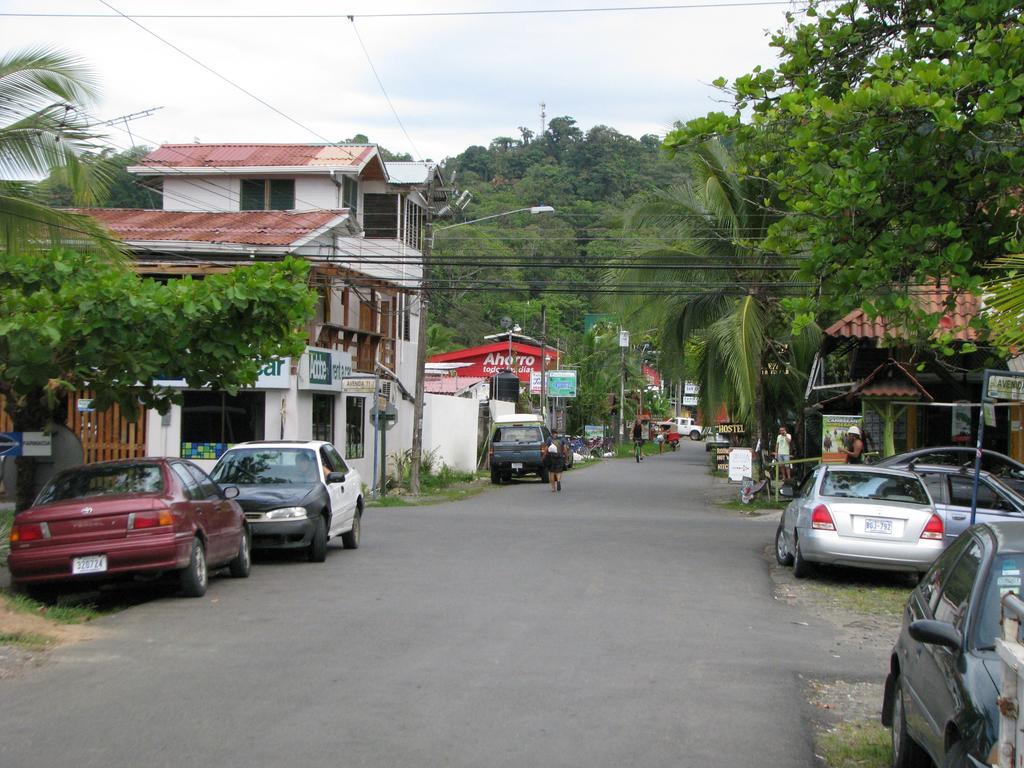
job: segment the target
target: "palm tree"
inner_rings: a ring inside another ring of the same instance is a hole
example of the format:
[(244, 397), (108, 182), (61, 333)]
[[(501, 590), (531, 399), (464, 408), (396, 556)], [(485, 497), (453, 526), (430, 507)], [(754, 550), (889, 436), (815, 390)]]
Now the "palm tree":
[(62, 246), (100, 251), (113, 256), (121, 253), (121, 248), (108, 232), (88, 217), (80, 214), (51, 208), (35, 200), (33, 186), (29, 180), (58, 173), (71, 189), (77, 205), (94, 205), (106, 189), (108, 174), (102, 164), (83, 161), (83, 156), (98, 150), (84, 108), (95, 99), (96, 91), (93, 74), (78, 59), (64, 52), (39, 48), (0, 56), (0, 247), (9, 252), (31, 248)]
[(748, 423), (761, 438), (766, 437), (765, 371), (798, 375), (795, 364), (805, 358), (804, 347), (816, 348), (818, 339), (813, 324), (797, 336), (791, 336), (779, 300), (790, 291), (787, 272), (781, 270), (773, 255), (759, 247), (776, 216), (762, 203), (771, 196), (764, 182), (738, 176), (729, 153), (717, 142), (708, 142), (693, 149), (688, 157), (692, 176), (687, 184), (658, 192), (628, 213), (626, 223), (638, 238), (631, 256), (638, 268), (623, 270), (609, 279), (624, 284), (649, 284), (667, 296), (654, 302), (647, 296), (626, 300), (626, 309), (648, 323), (660, 323), (665, 354), (683, 361), (689, 357), (701, 383), (701, 406), (705, 414), (714, 415), (724, 404), (732, 416)]
[(994, 261), (991, 267), (1002, 272), (1000, 276), (988, 282), (984, 287), (987, 296), (986, 303), (989, 308), (986, 318), (992, 333), (992, 341), (1019, 354), (1024, 345), (1024, 291), (1024, 255), (1017, 254), (1002, 257)]

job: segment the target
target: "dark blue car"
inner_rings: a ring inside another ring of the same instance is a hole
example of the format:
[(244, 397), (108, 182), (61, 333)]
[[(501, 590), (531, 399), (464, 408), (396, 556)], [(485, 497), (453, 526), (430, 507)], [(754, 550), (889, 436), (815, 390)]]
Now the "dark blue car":
[(998, 739), (998, 683), (1001, 673), (994, 643), (1000, 632), (1000, 597), (1010, 591), (1021, 594), (1024, 569), (1024, 522), (1001, 522), (973, 526), (963, 533), (935, 562), (908, 598), (900, 634), (892, 652), (882, 711), (882, 722), (891, 729), (894, 768), (988, 766), (990, 753)]

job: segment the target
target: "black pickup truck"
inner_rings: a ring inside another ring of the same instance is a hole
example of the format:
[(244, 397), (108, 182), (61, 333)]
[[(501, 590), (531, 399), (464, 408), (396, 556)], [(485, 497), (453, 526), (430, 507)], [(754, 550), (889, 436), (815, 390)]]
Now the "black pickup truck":
[(548, 472), (544, 465), (546, 448), (551, 436), (550, 431), (538, 418), (529, 416), (517, 418), (507, 416), (497, 418), (491, 433), (489, 456), (491, 479), (492, 484), (498, 484), (503, 480), (510, 480), (513, 475), (537, 474), (543, 483), (548, 483)]

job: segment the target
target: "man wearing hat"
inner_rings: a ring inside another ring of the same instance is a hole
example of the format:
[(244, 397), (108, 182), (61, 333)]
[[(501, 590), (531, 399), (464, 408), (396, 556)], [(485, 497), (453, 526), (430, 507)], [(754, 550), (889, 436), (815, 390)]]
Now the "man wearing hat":
[(839, 447), (839, 451), (846, 455), (846, 464), (859, 464), (863, 463), (862, 455), (865, 447), (860, 428), (856, 426), (851, 426), (847, 432), (846, 447)]

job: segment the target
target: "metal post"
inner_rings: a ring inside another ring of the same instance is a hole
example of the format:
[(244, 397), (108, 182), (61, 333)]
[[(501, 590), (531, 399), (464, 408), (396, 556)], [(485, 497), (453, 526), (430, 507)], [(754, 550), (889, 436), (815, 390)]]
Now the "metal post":
[(426, 213), (424, 224), (424, 245), (422, 255), (422, 267), (419, 321), (417, 330), (416, 373), (410, 471), (410, 492), (415, 495), (420, 493), (420, 474), (422, 454), (422, 425), (423, 419), (425, 363), (427, 343), (428, 289), (430, 266), (430, 258), (433, 245), (433, 230), (432, 213), (434, 187), (433, 173), (428, 187)]
[(972, 490), (971, 513), (970, 524), (974, 525), (976, 521), (977, 501), (979, 485), (979, 477), (982, 454), (982, 450), (985, 421), (984, 406), (985, 399), (983, 396), (981, 409), (979, 416), (975, 459), (974, 464), (974, 476), (972, 486)]
[(380, 475), (381, 479), (380, 488), (380, 498), (386, 497), (387, 471), (386, 446), (386, 437), (387, 431), (385, 427), (385, 416), (384, 409), (380, 408), (380, 403), (378, 399), (377, 420), (380, 431), (381, 447), (380, 458), (381, 466)]
[(548, 421), (547, 413), (546, 366), (546, 308), (543, 303), (541, 306), (541, 320), (542, 324), (541, 339), (541, 371), (540, 394), (540, 405), (542, 420), (550, 429), (551, 425)]
[(625, 347), (620, 345), (620, 382), (619, 405), (619, 443), (624, 442), (626, 438), (624, 419), (624, 390), (625, 368)]

